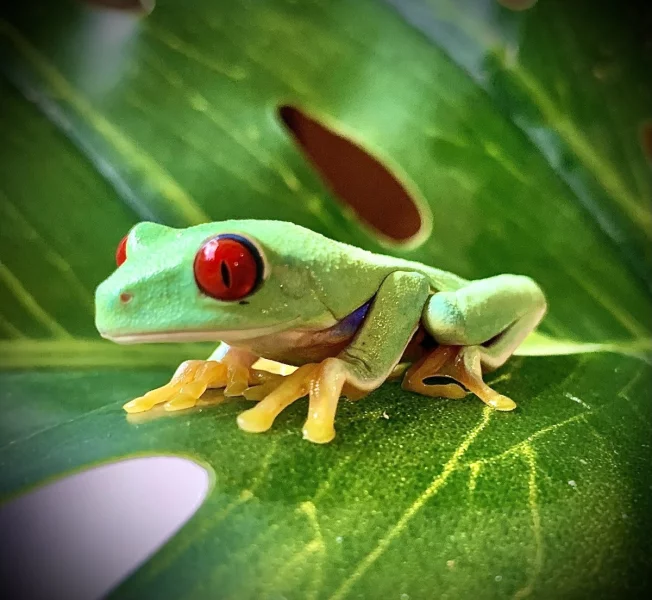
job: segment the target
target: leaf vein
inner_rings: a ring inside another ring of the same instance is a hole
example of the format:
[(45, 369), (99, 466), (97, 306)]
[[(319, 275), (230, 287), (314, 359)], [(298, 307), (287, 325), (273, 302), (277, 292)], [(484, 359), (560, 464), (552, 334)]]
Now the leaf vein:
[(0, 31), (36, 70), (59, 96), (69, 104), (131, 164), (138, 165), (159, 193), (178, 209), (182, 216), (191, 224), (206, 222), (210, 220), (208, 216), (166, 170), (140, 147), (136, 146), (130, 139), (103, 116), (94, 110), (90, 103), (80, 95), (55, 67), (24, 37), (7, 21), (0, 19)]
[(392, 542), (396, 538), (403, 532), (412, 519), (430, 499), (436, 495), (459, 466), (462, 457), (476, 438), (489, 422), (493, 413), (492, 409), (485, 407), (480, 422), (467, 435), (444, 466), (441, 472), (408, 508), (397, 521), (378, 542), (374, 549), (359, 562), (354, 570), (341, 584), (330, 598), (330, 600), (340, 600), (346, 596), (355, 584), (384, 553)]
[(35, 298), (26, 289), (20, 281), (9, 269), (5, 264), (0, 261), (0, 279), (13, 294), (18, 301), (36, 320), (53, 334), (60, 338), (72, 338), (71, 334), (37, 302)]
[[(250, 145), (245, 137), (239, 134), (234, 130), (232, 121), (219, 114), (207, 99), (198, 92), (193, 90), (193, 96), (187, 100), (196, 110), (208, 119), (251, 156), (263, 166), (276, 173), (290, 190), (295, 192), (301, 190), (301, 185), (297, 177), (286, 164), (260, 151), (257, 145)], [(192, 91), (187, 84), (183, 83), (180, 78), (172, 76), (164, 71), (159, 63), (152, 61), (151, 66), (156, 68), (170, 85), (185, 92)]]
[(154, 579), (156, 575), (168, 567), (195, 542), (198, 537), (208, 535), (208, 532), (216, 527), (237, 508), (255, 498), (255, 491), (269, 470), (271, 460), (277, 449), (279, 439), (285, 436), (281, 436), (274, 439), (270, 445), (269, 449), (263, 460), (260, 470), (251, 482), (249, 488), (245, 489), (223, 509), (212, 517), (200, 522), (196, 521), (196, 527), (193, 531), (184, 528), (177, 539), (177, 543), (164, 558), (159, 557), (154, 569), (149, 572), (149, 578)]
[(108, 407), (117, 403), (114, 399), (112, 401), (65, 421), (61, 421), (44, 427), (33, 432), (21, 438), (14, 439), (5, 444), (0, 447), (0, 453), (5, 451), (8, 447), (15, 447), (46, 433), (50, 432), (64, 426), (72, 424), (103, 411)]
[(92, 294), (77, 276), (72, 269), (69, 263), (57, 252), (53, 250), (51, 246), (20, 212), (17, 208), (10, 200), (6, 193), (0, 190), (0, 195), (3, 201), (0, 205), (0, 208), (16, 223), (25, 231), (24, 236), (31, 241), (36, 241), (39, 245), (42, 256), (48, 261), (57, 269), (58, 269), (71, 288), (75, 290), (90, 314), (94, 314), (94, 302)]
[(523, 452), (523, 449), (528, 447), (534, 441), (550, 433), (566, 426), (572, 423), (586, 421), (587, 414), (594, 414), (599, 411), (591, 411), (587, 410), (579, 414), (575, 415), (565, 420), (546, 427), (534, 433), (523, 440), (496, 455), (474, 461), (465, 464), (471, 468), (476, 468), (473, 466), (481, 466), (499, 461), (506, 457), (514, 454)]
[(525, 586), (516, 592), (514, 599), (517, 600), (528, 597), (533, 592), (535, 583), (539, 576), (542, 569), (544, 558), (544, 553), (540, 512), (538, 501), (538, 490), (536, 474), (537, 466), (536, 462), (537, 458), (536, 452), (531, 444), (528, 443), (522, 447), (520, 453), (526, 460), (528, 467), (528, 505), (530, 509), (535, 546), (535, 551), (530, 575)]
[(149, 21), (147, 29), (152, 36), (171, 50), (178, 53), (191, 60), (209, 69), (234, 81), (240, 81), (246, 78), (246, 72), (240, 67), (233, 67), (222, 64), (213, 59), (209, 59), (195, 48), (178, 37), (160, 26), (155, 26)]

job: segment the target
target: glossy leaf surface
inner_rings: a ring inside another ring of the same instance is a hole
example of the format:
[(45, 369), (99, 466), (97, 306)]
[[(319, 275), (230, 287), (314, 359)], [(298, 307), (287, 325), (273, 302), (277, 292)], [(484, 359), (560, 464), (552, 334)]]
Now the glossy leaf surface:
[[(118, 590), (124, 597), (424, 598), (437, 597), (610, 597), (622, 592), (644, 594), (650, 566), (650, 367), (646, 360), (652, 310), (649, 288), (650, 170), (638, 132), (652, 105), (651, 90), (643, 75), (650, 64), (626, 14), (551, 0), (514, 14), (493, 0), (377, 2), (198, 2), (193, 6), (162, 0), (148, 17), (52, 2), (35, 2), (0, 21), (1, 92), (0, 229), (0, 385), (4, 416), (0, 424), (1, 496), (9, 498), (41, 482), (96, 463), (139, 453), (178, 454), (195, 458), (212, 471), (215, 483), (203, 507), (176, 537)], [(335, 442), (322, 448), (300, 440), (305, 401), (286, 411), (269, 434), (254, 437), (238, 431), (234, 417), (247, 404), (235, 401), (177, 415), (127, 420), (120, 404), (165, 381), (178, 360), (207, 355), (205, 346), (121, 348), (97, 341), (92, 315), (92, 289), (114, 268), (115, 246), (137, 220), (154, 219), (178, 226), (227, 216), (289, 219), (341, 240), (435, 264), (473, 278), (508, 271), (530, 274), (543, 284), (552, 308), (542, 328), (553, 340), (533, 340), (529, 353), (579, 352), (568, 356), (517, 357), (489, 379), (520, 404), (513, 414), (490, 414), (477, 400), (426, 400), (389, 383), (358, 404), (342, 403)], [(281, 105), (296, 106), (380, 160), (416, 199), (424, 227), (419, 241), (391, 245), (329, 191), (276, 114)]]

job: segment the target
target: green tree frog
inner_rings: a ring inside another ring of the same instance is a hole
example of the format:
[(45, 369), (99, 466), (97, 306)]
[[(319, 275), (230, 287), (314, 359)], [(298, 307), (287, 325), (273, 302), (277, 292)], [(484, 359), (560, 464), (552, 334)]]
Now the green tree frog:
[[(539, 286), (527, 276), (503, 274), (474, 282), (420, 263), (372, 253), (328, 238), (292, 223), (260, 220), (230, 220), (177, 229), (147, 222), (134, 226), (117, 250), (118, 268), (96, 290), (96, 325), (102, 336), (118, 343), (213, 341), (221, 343), (207, 361), (190, 360), (181, 364), (169, 383), (127, 403), (124, 407), (128, 413), (146, 411), (161, 403), (169, 412), (194, 407), (207, 388), (224, 388), (226, 396), (242, 395), (259, 402), (236, 418), (240, 428), (248, 432), (268, 431), (279, 412), (299, 398), (309, 395), (309, 409), (302, 435), (311, 442), (326, 443), (333, 439), (336, 408), (342, 394), (355, 401), (384, 383), (401, 363), (412, 364), (403, 375), (403, 388), (428, 396), (460, 398), (471, 392), (496, 410), (508, 411), (516, 407), (512, 400), (487, 386), (481, 375), (502, 365), (544, 316), (547, 302)], [(299, 367), (289, 376), (271, 375), (251, 367), (260, 357)]]

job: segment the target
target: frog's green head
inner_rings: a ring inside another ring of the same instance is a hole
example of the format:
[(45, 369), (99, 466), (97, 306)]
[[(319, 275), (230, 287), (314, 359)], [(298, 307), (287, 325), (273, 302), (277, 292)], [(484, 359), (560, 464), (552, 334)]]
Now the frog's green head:
[(175, 229), (151, 223), (140, 223), (128, 233), (118, 269), (98, 287), (96, 294), (96, 325), (103, 337), (122, 343), (169, 341), (216, 341), (235, 342), (291, 329), (309, 327), (328, 327), (334, 323), (333, 315), (320, 299), (318, 287), (305, 260), (311, 246), (318, 247), (322, 237), (298, 226), (281, 222), (244, 220), (211, 223), (184, 229)]

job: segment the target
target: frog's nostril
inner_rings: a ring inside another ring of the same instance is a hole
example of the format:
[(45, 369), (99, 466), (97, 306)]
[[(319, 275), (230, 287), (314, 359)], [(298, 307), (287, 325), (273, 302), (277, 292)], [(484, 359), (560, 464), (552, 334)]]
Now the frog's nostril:
[(133, 294), (125, 292), (122, 292), (119, 297), (120, 301), (122, 304), (126, 304), (130, 302), (133, 298)]

